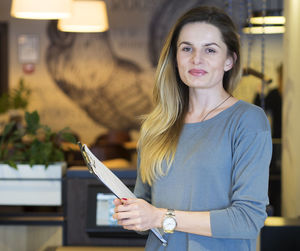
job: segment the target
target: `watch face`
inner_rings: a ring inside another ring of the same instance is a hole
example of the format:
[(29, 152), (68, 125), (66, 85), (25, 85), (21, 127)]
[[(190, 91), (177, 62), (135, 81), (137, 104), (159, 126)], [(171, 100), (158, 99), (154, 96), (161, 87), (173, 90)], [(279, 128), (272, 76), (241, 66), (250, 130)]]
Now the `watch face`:
[(168, 217), (164, 219), (163, 224), (163, 229), (166, 231), (171, 231), (175, 229), (176, 225), (176, 220), (172, 217)]

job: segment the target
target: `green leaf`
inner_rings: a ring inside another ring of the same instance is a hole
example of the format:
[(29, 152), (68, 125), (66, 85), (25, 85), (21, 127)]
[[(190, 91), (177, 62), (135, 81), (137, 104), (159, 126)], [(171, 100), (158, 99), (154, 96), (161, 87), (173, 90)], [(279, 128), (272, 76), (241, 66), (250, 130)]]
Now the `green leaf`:
[(63, 152), (59, 149), (55, 148), (57, 149), (53, 149), (53, 153), (51, 161), (54, 162), (58, 161), (62, 161), (64, 160), (64, 156)]
[(9, 110), (10, 106), (10, 102), (9, 95), (8, 93), (5, 93), (1, 95), (0, 100), (0, 114), (3, 113), (7, 112)]
[(11, 140), (9, 136), (9, 135), (13, 133), (12, 132), (15, 126), (15, 122), (11, 122), (9, 123), (5, 126), (2, 134), (0, 138), (1, 139), (0, 142), (0, 157), (3, 157), (4, 153), (6, 146), (5, 148), (6, 143), (12, 142), (11, 141)]
[(8, 149), (3, 147), (3, 149), (1, 146), (0, 151), (0, 160), (3, 161), (7, 160), (8, 153)]
[(15, 109), (24, 109), (27, 107), (28, 103), (28, 99), (31, 91), (26, 87), (25, 86), (23, 78), (21, 78), (19, 82), (19, 87), (13, 90), (10, 98), (11, 100), (11, 107)]
[(37, 112), (38, 111), (35, 111), (31, 113), (27, 112), (25, 114), (25, 120), (27, 124), (27, 131), (31, 134), (35, 134), (37, 130), (40, 126), (40, 118)]
[(71, 133), (63, 133), (61, 136), (64, 141), (76, 144), (76, 140), (75, 136)]
[(6, 138), (11, 131), (12, 131), (14, 126), (15, 126), (15, 122), (11, 122), (7, 124), (4, 129), (2, 134), (2, 138), (4, 138), (5, 140), (5, 136)]
[(14, 168), (17, 169), (17, 165), (14, 161), (8, 160), (10, 161), (6, 161), (5, 163)]

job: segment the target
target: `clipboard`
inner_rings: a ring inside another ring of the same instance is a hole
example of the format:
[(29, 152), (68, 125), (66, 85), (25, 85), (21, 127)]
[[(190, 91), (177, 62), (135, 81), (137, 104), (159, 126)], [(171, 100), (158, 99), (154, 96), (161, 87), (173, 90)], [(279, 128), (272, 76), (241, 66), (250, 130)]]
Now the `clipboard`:
[[(88, 168), (90, 173), (94, 174), (97, 178), (99, 180), (118, 198), (137, 198), (118, 177), (98, 159), (89, 149), (85, 144), (83, 146), (80, 141), (78, 143), (79, 147), (84, 160)], [(157, 228), (150, 229), (155, 235), (162, 243), (162, 245), (167, 246), (167, 241), (163, 238), (161, 234)]]

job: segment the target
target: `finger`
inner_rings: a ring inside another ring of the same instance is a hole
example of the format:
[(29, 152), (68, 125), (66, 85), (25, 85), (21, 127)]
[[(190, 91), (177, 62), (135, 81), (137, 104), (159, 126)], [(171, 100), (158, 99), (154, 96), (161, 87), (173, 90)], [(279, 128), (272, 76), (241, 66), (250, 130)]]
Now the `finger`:
[(138, 230), (135, 225), (130, 225), (126, 226), (123, 226), (123, 228), (129, 230), (133, 230), (138, 231)]
[(128, 200), (127, 198), (122, 198), (120, 199), (122, 204), (126, 204)]
[(121, 200), (124, 205), (127, 205), (135, 203), (137, 200), (136, 198), (122, 198)]
[(117, 219), (117, 213), (114, 213), (112, 216), (113, 219)]
[(132, 211), (135, 207), (134, 205), (136, 204), (125, 205), (127, 204), (122, 204), (118, 206), (114, 209), (116, 209), (115, 212), (123, 212)]
[(114, 219), (121, 220), (125, 219), (134, 218), (135, 216), (135, 214), (131, 212), (119, 212), (115, 214), (113, 214)]
[(121, 220), (117, 221), (118, 225), (121, 225), (124, 229), (133, 230), (137, 230), (137, 226), (133, 224), (132, 225), (124, 224), (124, 220)]
[(121, 225), (126, 226), (135, 225), (136, 227), (141, 225), (141, 219), (139, 218), (125, 218), (121, 220), (120, 219)]
[(122, 204), (121, 200), (117, 198), (116, 199), (115, 198), (113, 202), (115, 206), (118, 206)]
[(126, 209), (122, 204), (115, 206), (114, 211), (116, 213), (124, 211), (129, 211), (127, 210)]

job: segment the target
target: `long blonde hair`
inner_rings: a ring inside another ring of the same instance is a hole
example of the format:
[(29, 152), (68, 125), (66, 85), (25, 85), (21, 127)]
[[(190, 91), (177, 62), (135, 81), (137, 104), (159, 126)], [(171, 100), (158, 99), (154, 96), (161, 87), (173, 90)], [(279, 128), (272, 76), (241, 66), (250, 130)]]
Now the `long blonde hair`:
[[(214, 7), (198, 7), (189, 11), (180, 18), (178, 20), (171, 30), (167, 38), (161, 53), (157, 68), (153, 93), (154, 103), (154, 110), (145, 118), (141, 128), (141, 135), (138, 143), (138, 147), (140, 156), (140, 173), (142, 181), (151, 185), (155, 179), (167, 173), (174, 159), (175, 154), (180, 134), (184, 123), (184, 119), (188, 108), (189, 96), (189, 89), (180, 79), (176, 63), (177, 41), (181, 30), (184, 25), (193, 22), (203, 22), (214, 25), (220, 30), (223, 39), (227, 47), (229, 55), (235, 59), (235, 63), (231, 70), (224, 73), (223, 80), (223, 86), (225, 90), (231, 93), (236, 85), (240, 78), (241, 65), (240, 60), (240, 47), (239, 38), (235, 26), (229, 16), (221, 10)], [(165, 160), (168, 167), (164, 170), (162, 164)]]

